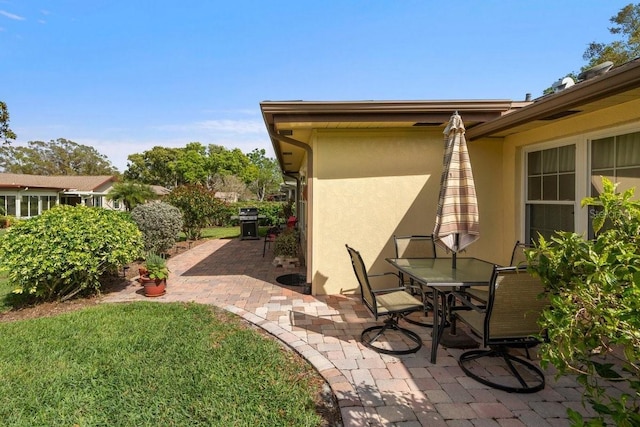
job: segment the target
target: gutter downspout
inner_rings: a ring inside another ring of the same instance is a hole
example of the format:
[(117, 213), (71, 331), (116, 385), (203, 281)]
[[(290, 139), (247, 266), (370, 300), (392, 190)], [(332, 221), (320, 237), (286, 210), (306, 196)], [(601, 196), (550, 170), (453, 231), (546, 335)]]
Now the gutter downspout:
[[(266, 127), (272, 142), (278, 142), (278, 147), (274, 150), (279, 161), (284, 167), (284, 162), (280, 155), (279, 143), (282, 142), (304, 149), (307, 155), (307, 169), (308, 173), (307, 182), (307, 200), (313, 200), (313, 187), (311, 177), (313, 177), (313, 152), (310, 146), (292, 138), (283, 135), (279, 135), (275, 130), (274, 125), (270, 124)], [(304, 234), (306, 239), (306, 257), (305, 261), (307, 282), (311, 290), (311, 294), (314, 294), (312, 285), (311, 268), (311, 263), (307, 261), (312, 260), (312, 233), (306, 231), (312, 230), (313, 215), (309, 215), (309, 210), (312, 206), (307, 205), (306, 229)], [(296, 179), (297, 193), (296, 198), (297, 200), (296, 211), (300, 213), (300, 181), (299, 176), (295, 176), (283, 170), (283, 175), (292, 177)]]

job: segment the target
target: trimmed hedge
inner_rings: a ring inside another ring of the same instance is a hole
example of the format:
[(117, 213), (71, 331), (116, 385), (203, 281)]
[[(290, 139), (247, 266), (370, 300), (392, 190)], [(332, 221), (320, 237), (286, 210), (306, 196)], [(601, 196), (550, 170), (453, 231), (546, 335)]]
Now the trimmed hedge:
[(176, 243), (183, 226), (183, 214), (178, 208), (170, 204), (162, 202), (151, 202), (137, 205), (131, 212), (131, 217), (143, 234), (145, 251), (160, 254), (164, 253)]
[(38, 216), (18, 223), (7, 231), (0, 240), (0, 268), (8, 274), (8, 280), (15, 288), (14, 293), (34, 297), (39, 300), (66, 299), (86, 289), (99, 289), (101, 284), (99, 279), (105, 272), (112, 272), (140, 257), (142, 248), (142, 234), (126, 213), (82, 206), (70, 206), (62, 205), (51, 209)]

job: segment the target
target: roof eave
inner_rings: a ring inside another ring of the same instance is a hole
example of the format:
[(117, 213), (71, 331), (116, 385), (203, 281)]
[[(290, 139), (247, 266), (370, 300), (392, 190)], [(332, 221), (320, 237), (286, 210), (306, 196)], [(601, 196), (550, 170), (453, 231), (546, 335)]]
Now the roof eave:
[(467, 139), (472, 140), (488, 137), (513, 127), (537, 120), (592, 102), (636, 88), (640, 86), (640, 58), (613, 69), (604, 75), (577, 84), (561, 92), (544, 97), (527, 106), (490, 121), (478, 125), (466, 132)]

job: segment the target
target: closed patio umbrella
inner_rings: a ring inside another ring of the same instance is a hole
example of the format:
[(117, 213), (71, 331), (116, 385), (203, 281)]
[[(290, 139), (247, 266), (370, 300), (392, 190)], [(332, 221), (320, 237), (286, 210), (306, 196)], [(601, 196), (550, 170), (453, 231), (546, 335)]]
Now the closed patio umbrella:
[(452, 261), (452, 267), (456, 268), (456, 254), (479, 238), (479, 216), (473, 175), (465, 138), (465, 129), (462, 119), (459, 114), (455, 111), (444, 131), (445, 139), (445, 149), (438, 205), (434, 231), (434, 235), (440, 245), (453, 252)]

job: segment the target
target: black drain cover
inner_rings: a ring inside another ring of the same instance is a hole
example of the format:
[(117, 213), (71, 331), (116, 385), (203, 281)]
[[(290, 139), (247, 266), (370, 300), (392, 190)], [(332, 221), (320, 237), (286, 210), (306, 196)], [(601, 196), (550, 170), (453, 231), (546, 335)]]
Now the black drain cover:
[(276, 279), (277, 282), (283, 285), (294, 286), (301, 286), (305, 285), (306, 281), (306, 275), (296, 273), (294, 274), (289, 274), (278, 276)]

